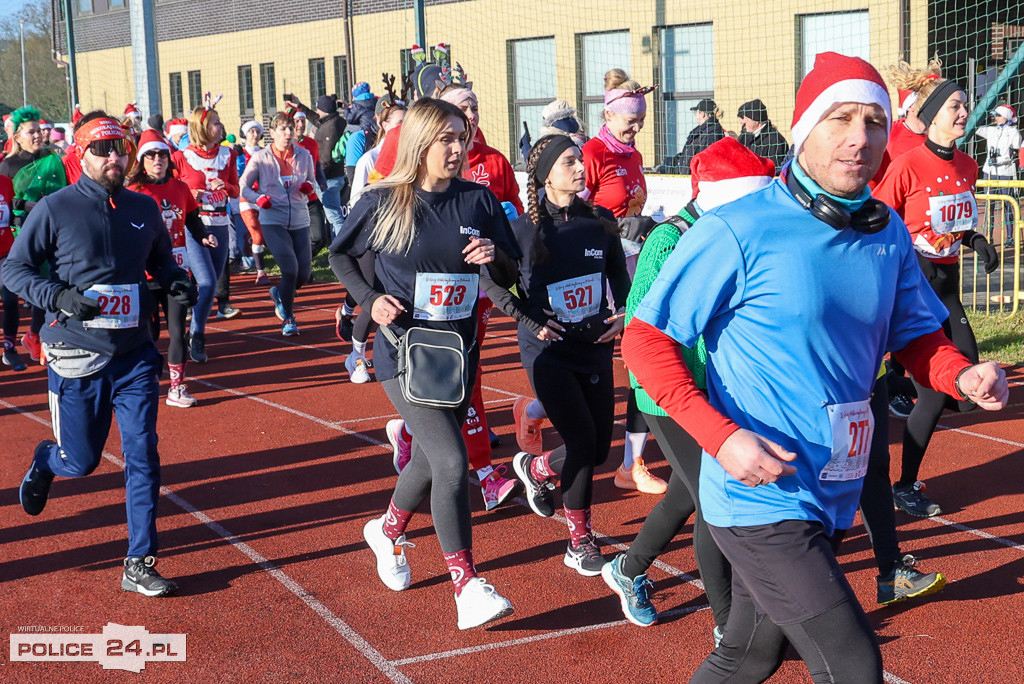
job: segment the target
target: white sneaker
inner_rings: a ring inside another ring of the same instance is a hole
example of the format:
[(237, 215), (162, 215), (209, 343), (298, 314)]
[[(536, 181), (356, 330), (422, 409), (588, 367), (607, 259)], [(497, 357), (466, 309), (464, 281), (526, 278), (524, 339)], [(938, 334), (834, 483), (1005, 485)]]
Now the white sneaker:
[(170, 388), (165, 403), (170, 406), (185, 408), (191, 407), (197, 405), (197, 400), (188, 392), (186, 384), (181, 384), (176, 387)]
[(415, 545), (407, 541), (404, 534), (394, 542), (387, 538), (382, 531), (384, 516), (367, 521), (363, 529), (363, 536), (376, 558), (376, 565), (379, 578), (389, 588), (395, 591), (400, 591), (409, 587), (411, 582), (411, 572), (405, 554), (405, 546), (414, 547)]
[(496, 589), (483, 578), (477, 577), (470, 580), (455, 598), (458, 615), (458, 629), (464, 630), (479, 626), (513, 613), (514, 609), (509, 601), (497, 593)]
[(368, 371), (368, 365), (365, 358), (353, 351), (346, 357), (345, 366), (350, 375), (351, 382), (358, 384), (362, 384), (370, 382), (371, 378)]

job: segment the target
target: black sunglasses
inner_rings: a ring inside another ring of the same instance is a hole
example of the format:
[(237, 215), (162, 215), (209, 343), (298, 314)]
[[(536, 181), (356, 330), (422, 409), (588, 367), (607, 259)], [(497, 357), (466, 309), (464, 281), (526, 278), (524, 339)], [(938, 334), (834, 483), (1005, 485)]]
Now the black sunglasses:
[(155, 158), (161, 156), (169, 158), (171, 156), (167, 150), (158, 149), (156, 150), (150, 150), (144, 153), (142, 157), (149, 158)]
[(120, 156), (128, 156), (130, 148), (127, 139), (120, 139), (112, 139), (95, 141), (89, 144), (88, 148), (91, 153), (99, 157), (108, 157), (112, 149)]

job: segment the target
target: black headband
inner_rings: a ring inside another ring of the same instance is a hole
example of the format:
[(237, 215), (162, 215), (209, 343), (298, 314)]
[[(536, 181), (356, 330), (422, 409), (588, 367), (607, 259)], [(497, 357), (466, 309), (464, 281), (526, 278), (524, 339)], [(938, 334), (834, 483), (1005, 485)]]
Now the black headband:
[(963, 90), (956, 81), (946, 80), (939, 83), (935, 90), (930, 94), (921, 106), (918, 113), (918, 118), (924, 123), (926, 127), (931, 125), (932, 121), (942, 106), (952, 94)]
[(575, 142), (567, 136), (561, 135), (545, 136), (550, 139), (539, 155), (534, 173), (535, 178), (539, 184), (543, 185), (554, 164), (564, 151), (576, 146)]

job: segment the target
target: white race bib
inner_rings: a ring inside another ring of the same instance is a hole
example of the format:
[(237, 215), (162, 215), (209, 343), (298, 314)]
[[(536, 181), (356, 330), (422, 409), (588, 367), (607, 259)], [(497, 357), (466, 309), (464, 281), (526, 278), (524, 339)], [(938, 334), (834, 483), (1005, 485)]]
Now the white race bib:
[(419, 320), (444, 321), (465, 319), (471, 315), (477, 299), (479, 278), (478, 274), (417, 273), (416, 280), (413, 318)]
[(867, 470), (874, 425), (874, 418), (870, 408), (870, 399), (842, 404), (832, 404), (826, 406), (832, 429), (832, 455), (830, 461), (820, 472), (819, 479), (823, 481), (849, 481), (863, 478)]
[(976, 229), (978, 222), (978, 212), (975, 198), (972, 192), (964, 192), (953, 195), (944, 195), (936, 197), (929, 197), (931, 230), (938, 235), (943, 235), (951, 233), (959, 233)]
[(102, 310), (101, 315), (91, 320), (83, 321), (83, 328), (121, 329), (139, 327), (139, 284), (113, 285), (96, 284), (83, 292), (85, 296), (95, 299)]
[(559, 321), (564, 322), (576, 323), (599, 312), (601, 307), (601, 298), (603, 291), (601, 287), (602, 277), (599, 273), (587, 275), (565, 280), (552, 284), (547, 287), (550, 306)]
[(280, 177), (282, 185), (286, 189), (290, 189), (293, 179), (293, 175), (281, 175)]
[(172, 248), (172, 253), (175, 261), (179, 267), (187, 270), (189, 267), (189, 260), (187, 251), (187, 247), (183, 246), (181, 247), (176, 247)]

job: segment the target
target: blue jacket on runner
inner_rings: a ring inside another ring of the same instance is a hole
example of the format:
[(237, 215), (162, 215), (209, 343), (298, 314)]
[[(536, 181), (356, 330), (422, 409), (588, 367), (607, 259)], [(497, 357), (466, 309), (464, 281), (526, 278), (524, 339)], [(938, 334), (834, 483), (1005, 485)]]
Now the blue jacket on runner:
[[(101, 185), (83, 173), (79, 181), (43, 198), (29, 215), (4, 265), (3, 280), (6, 287), (34, 305), (47, 310), (46, 323), (40, 332), (42, 342), (50, 345), (61, 342), (70, 347), (84, 349), (112, 356), (125, 353), (151, 340), (149, 322), (156, 305), (147, 285), (147, 272), (166, 289), (174, 281), (189, 277), (173, 258), (170, 237), (156, 202), (148, 196), (121, 188), (112, 195)], [(138, 325), (117, 329), (86, 327), (76, 318), (58, 317), (56, 301), (61, 291), (70, 286), (90, 286), (95, 285), (138, 285)], [(49, 278), (40, 275), (39, 268), (47, 260), (51, 265)]]

